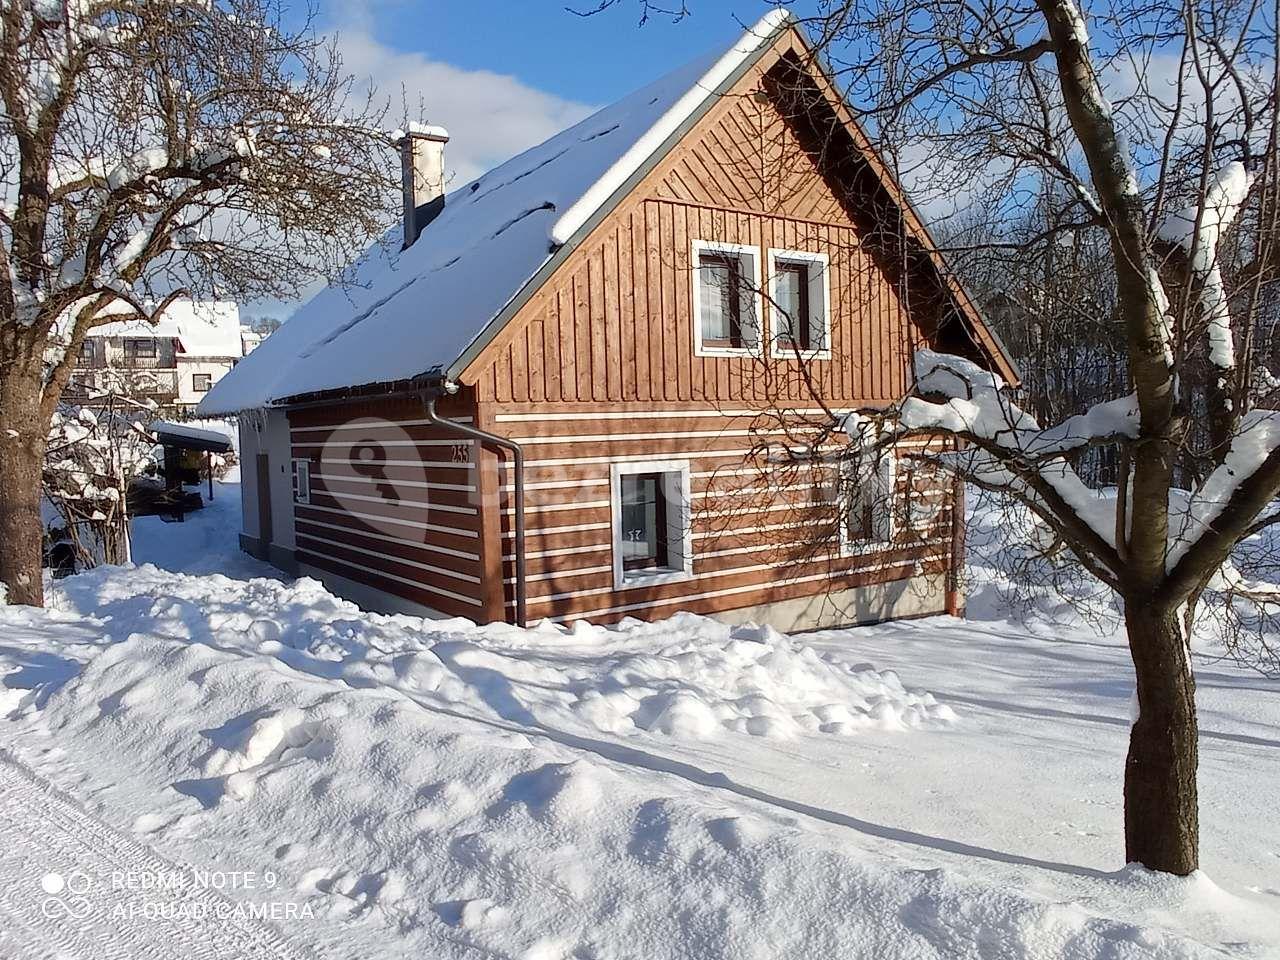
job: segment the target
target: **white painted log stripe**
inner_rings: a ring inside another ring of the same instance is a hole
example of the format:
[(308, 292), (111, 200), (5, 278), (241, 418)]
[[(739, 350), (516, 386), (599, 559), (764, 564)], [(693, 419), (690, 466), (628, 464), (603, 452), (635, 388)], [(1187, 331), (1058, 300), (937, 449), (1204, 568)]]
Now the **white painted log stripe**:
[[(559, 571), (527, 575), (526, 580), (531, 583), (540, 581), (553, 580), (612, 572), (612, 565), (582, 568), (565, 571)], [(516, 583), (516, 577), (506, 577), (503, 582), (508, 585)], [(530, 602), (540, 598), (529, 597)]]
[[(697, 471), (691, 471), (691, 476), (697, 478), (719, 478), (724, 477), (761, 475), (780, 471), (754, 465), (734, 468), (721, 468)], [(811, 464), (805, 463), (796, 465), (802, 467), (826, 467), (826, 463), (819, 462)], [(824, 473), (834, 473), (834, 471), (824, 469)], [(772, 465), (777, 468), (783, 465)]]
[[(500, 413), (495, 416), (495, 422), (544, 422), (567, 421), (645, 419), (663, 418), (674, 419), (698, 417), (749, 417), (772, 416), (773, 411), (754, 409), (671, 409), (663, 410), (561, 412), (543, 413)], [(825, 410), (818, 408), (799, 408), (792, 410), (778, 411), (785, 416), (789, 414), (800, 415), (827, 414)]]
[[(466, 515), (477, 515), (477, 507), (463, 507), (424, 501), (390, 501), (384, 497), (376, 497), (339, 491), (330, 491), (326, 489), (322, 491), (318, 490), (312, 491), (336, 499), (347, 499), (398, 506), (401, 503), (408, 502), (411, 506), (421, 509)], [(395, 481), (384, 481), (394, 486)]]
[(799, 490), (812, 490), (815, 485), (811, 483), (790, 484), (765, 487), (709, 487), (701, 491), (691, 492), (691, 498), (696, 499), (721, 496), (736, 496), (760, 494), (771, 494)]
[(749, 514), (791, 510), (796, 511), (811, 510), (817, 508), (838, 506), (840, 502), (836, 500), (822, 501), (815, 500), (801, 503), (786, 503), (757, 506), (741, 507), (715, 511), (707, 510), (700, 510), (695, 513), (695, 518), (705, 521), (712, 521)]
[[(745, 533), (768, 532), (778, 530), (809, 528), (813, 526), (813, 522), (798, 521), (794, 522), (739, 528), (696, 531), (692, 534), (693, 539), (731, 536)], [(611, 529), (611, 522), (598, 522), (569, 526), (533, 529), (525, 531), (527, 536), (586, 531), (600, 529)], [(511, 540), (515, 537), (513, 531), (503, 531), (504, 540)]]
[(526, 467), (553, 466), (566, 466), (654, 460), (656, 456), (665, 459), (695, 460), (719, 457), (744, 457), (749, 451), (742, 449), (722, 450), (674, 451), (664, 452), (654, 451), (638, 454), (577, 458), (537, 459), (525, 461)]
[[(777, 543), (768, 543), (745, 546), (715, 551), (710, 551), (699, 553), (695, 556), (695, 560), (751, 553), (777, 551), (789, 547), (813, 546), (815, 541), (796, 540)], [(799, 561), (791, 560), (787, 562), (808, 562), (812, 560), (833, 559), (838, 558), (839, 554), (816, 554)]]
[[(781, 583), (800, 582), (808, 579), (841, 577), (876, 571), (886, 567), (910, 563), (925, 562), (926, 557), (901, 561), (888, 561), (877, 565), (858, 564), (839, 570), (830, 570), (814, 576), (788, 577), (761, 583)], [(780, 570), (776, 563), (761, 563), (694, 574), (692, 580), (682, 582), (705, 581), (751, 573)], [(538, 603), (558, 601), (618, 592), (612, 586), (540, 596), (529, 596), (528, 603)], [(854, 559), (873, 556), (871, 551), (831, 559)], [(687, 595), (684, 599), (696, 599), (700, 597)], [(694, 563), (700, 559), (695, 555)], [(812, 562), (820, 562), (820, 558)]]
[[(469, 440), (434, 439), (425, 440), (407, 439), (386, 440), (382, 439), (370, 439), (362, 442), (387, 447), (452, 447), (462, 445), (470, 446), (473, 441)], [(301, 440), (291, 439), (291, 445), (296, 448), (303, 447), (327, 446), (331, 441), (324, 442), (318, 441), (313, 442)], [(362, 441), (345, 441), (341, 444), (358, 443)]]
[[(454, 571), (409, 559), (375, 551), (346, 542), (336, 541), (314, 535), (298, 532), (298, 537), (358, 552), (381, 560), (414, 567), (430, 573), (479, 585), (482, 581), (479, 577)], [(326, 556), (322, 551), (310, 551)], [(334, 557), (335, 561), (342, 562), (340, 558)]]
[(719, 438), (726, 437), (747, 437), (768, 434), (780, 434), (788, 432), (782, 429), (766, 430), (738, 429), (722, 429), (720, 430), (655, 432), (635, 434), (551, 435), (514, 438), (514, 442), (527, 446), (536, 446), (556, 444), (590, 443), (663, 440)]
[(696, 540), (708, 538), (730, 536), (749, 533), (770, 532), (780, 530), (792, 530), (812, 527), (814, 523), (805, 521), (793, 522), (728, 529), (720, 529), (697, 531), (692, 532), (692, 538)]
[[(607, 542), (583, 546), (578, 546), (531, 552), (526, 552), (526, 559), (532, 559), (549, 558), (558, 556), (575, 555), (587, 553), (608, 552), (612, 551), (612, 545)], [(515, 558), (514, 552), (503, 556), (504, 562), (513, 562)]]
[(416, 488), (470, 493), (474, 493), (476, 489), (475, 485), (441, 483), (430, 481), (421, 481), (371, 477), (358, 474), (333, 474), (312, 470), (311, 476), (343, 482), (401, 485)]
[(473, 529), (459, 528), (425, 522), (365, 513), (313, 504), (297, 504), (297, 508), (321, 511), (341, 516), (349, 516), (381, 523), (388, 523), (406, 526), (424, 530), (474, 539), (478, 539), (478, 532)]
[[(535, 513), (558, 512), (599, 508), (607, 508), (611, 506), (611, 500), (598, 500), (590, 501), (533, 505), (526, 505), (525, 510), (526, 515)], [(502, 512), (507, 516), (514, 516), (515, 510), (513, 504), (503, 507)]]
[[(398, 420), (367, 415), (362, 415), (351, 420), (336, 424), (309, 426), (298, 426), (290, 425), (290, 432), (354, 429), (367, 429), (373, 426), (379, 426), (383, 425), (400, 427), (417, 426), (432, 426), (437, 425), (432, 421), (421, 419)], [(453, 417), (447, 418), (456, 422), (470, 424), (473, 418), (468, 417)], [(370, 424), (370, 420), (381, 420), (384, 424)]]
[(380, 460), (372, 461), (343, 458), (320, 458), (314, 461), (318, 463), (353, 464), (358, 464), (362, 466), (404, 466), (434, 468), (472, 470), (476, 464), (472, 462), (413, 460)]
[[(790, 547), (812, 546), (816, 543), (811, 540), (794, 540), (778, 543), (767, 543), (743, 546), (714, 551), (706, 551), (695, 554), (694, 561), (741, 554), (760, 553), (775, 551)], [(608, 540), (594, 544), (527, 553), (526, 558), (531, 559), (612, 551), (613, 546)], [(866, 549), (843, 553), (816, 554), (798, 562), (810, 562), (833, 559), (849, 559), (853, 557), (866, 555), (896, 546), (877, 543)], [(923, 547), (946, 546), (949, 542), (949, 537), (915, 540), (909, 545)], [(507, 553), (502, 559), (507, 562), (514, 562), (514, 553)], [(726, 531), (731, 534), (738, 531)]]
[[(549, 618), (556, 622), (564, 622), (602, 615), (734, 595), (761, 592), (775, 585), (790, 585), (834, 578), (832, 572), (761, 582), (699, 593), (600, 608)], [(889, 579), (904, 579), (914, 573), (925, 560), (921, 559), (892, 562), (861, 569), (857, 573), (873, 573), (885, 570), (902, 569), (903, 575)], [(554, 601), (555, 597), (528, 598), (530, 604)], [(600, 591), (584, 591), (577, 595), (585, 596), (598, 593), (613, 593), (612, 589)], [(834, 576), (852, 574), (856, 571), (848, 571)], [(514, 606), (514, 601), (509, 601), (506, 606)]]
[(306, 517), (298, 516), (295, 521), (343, 533), (382, 540), (392, 543), (419, 548), (428, 551), (472, 561), (479, 561), (479, 553), (471, 553), (433, 544), (429, 541), (421, 540), (410, 540), (374, 532), (368, 532), (348, 527), (327, 523)]
[[(608, 486), (610, 482), (607, 477), (580, 480), (548, 481), (543, 482), (525, 483), (525, 491), (536, 490), (561, 489), (575, 489), (583, 487), (602, 486)], [(515, 489), (514, 483), (503, 483), (499, 488), (502, 492), (513, 493)]]
[[(548, 528), (526, 529), (526, 537), (559, 533), (578, 532), (601, 529), (611, 529), (611, 523), (607, 522), (589, 523)], [(505, 531), (502, 538), (514, 540), (514, 531)]]
[[(340, 559), (321, 552), (305, 551), (310, 553), (326, 561), (349, 569), (358, 570), (371, 574), (383, 579), (404, 584), (425, 592), (447, 597), (477, 607), (483, 606), (479, 599), (460, 594), (419, 581), (398, 576), (387, 571), (368, 567), (353, 562)], [(306, 563), (305, 557), (300, 562)]]

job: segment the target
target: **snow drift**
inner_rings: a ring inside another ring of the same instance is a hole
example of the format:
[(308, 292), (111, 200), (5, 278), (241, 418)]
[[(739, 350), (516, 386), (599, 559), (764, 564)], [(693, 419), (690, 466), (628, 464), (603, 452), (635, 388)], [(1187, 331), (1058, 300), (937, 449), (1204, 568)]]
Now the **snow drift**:
[[(198, 863), (278, 871), (284, 886), (272, 894), (308, 904), (314, 919), (284, 932), (330, 956), (688, 957), (1193, 957), (1214, 952), (1157, 926), (1124, 922), (996, 880), (872, 851), (851, 834), (735, 785), (726, 775), (672, 758), (657, 748), (673, 738), (740, 754), (761, 739), (834, 738), (872, 730), (903, 741), (947, 735), (966, 721), (927, 693), (908, 690), (894, 675), (765, 629), (733, 628), (688, 614), (655, 624), (525, 630), (364, 614), (314, 583), (180, 576), (146, 566), (133, 570), (103, 569), (62, 582), (55, 611), (0, 610), (8, 641), (0, 655), (0, 711), (26, 759), (142, 836)], [(1122, 897), (1137, 892), (1165, 906), (1202, 895), (1208, 880), (1152, 894), (1142, 872), (1102, 881)]]

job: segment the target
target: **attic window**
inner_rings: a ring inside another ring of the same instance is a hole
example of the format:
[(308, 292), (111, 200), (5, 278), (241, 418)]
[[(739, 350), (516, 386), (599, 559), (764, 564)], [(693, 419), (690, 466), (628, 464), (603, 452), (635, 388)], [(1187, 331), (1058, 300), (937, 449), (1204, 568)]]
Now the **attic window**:
[(773, 356), (782, 358), (829, 359), (830, 353), (829, 288), (828, 284), (829, 260), (825, 254), (797, 251), (770, 250), (771, 278), (772, 332)]
[(759, 286), (758, 257), (753, 246), (695, 241), (693, 248), (694, 280), (695, 354), (702, 356), (729, 355), (751, 353), (759, 348), (760, 336), (757, 308)]

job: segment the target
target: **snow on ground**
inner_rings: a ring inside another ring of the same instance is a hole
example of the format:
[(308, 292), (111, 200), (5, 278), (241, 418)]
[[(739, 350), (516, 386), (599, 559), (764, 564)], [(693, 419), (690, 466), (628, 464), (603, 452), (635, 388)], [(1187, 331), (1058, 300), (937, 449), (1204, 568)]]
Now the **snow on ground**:
[(197, 488), (206, 503), (203, 509), (186, 515), (182, 522), (170, 521), (157, 516), (135, 517), (131, 527), (133, 555), (139, 563), (150, 563), (165, 569), (197, 575), (218, 573), (247, 580), (254, 577), (280, 578), (280, 572), (268, 564), (256, 560), (238, 549), (238, 533), (242, 527), (239, 468), (233, 466), (226, 482), (215, 481), (213, 499), (209, 502), (207, 484), (203, 483)]
[(311, 914), (278, 923), (295, 946), (322, 956), (592, 958), (637, 957), (1265, 957), (1280, 952), (1280, 689), (1237, 667), (1201, 662), (1203, 874), (1181, 881), (1122, 866), (1120, 786), (1132, 679), (1121, 638), (1060, 621), (1006, 622), (986, 603), (975, 622), (939, 618), (793, 637), (682, 614), (660, 623), (528, 629), (364, 614), (309, 579), (287, 583), (235, 565), (236, 488), (223, 484), (207, 514), (183, 524), (139, 524), (135, 555), (165, 565), (98, 570), (58, 583), (51, 611), (0, 610), (0, 725), (19, 760), (160, 856), (206, 868), (275, 873), (273, 888), (235, 892), (248, 903), (287, 901)]

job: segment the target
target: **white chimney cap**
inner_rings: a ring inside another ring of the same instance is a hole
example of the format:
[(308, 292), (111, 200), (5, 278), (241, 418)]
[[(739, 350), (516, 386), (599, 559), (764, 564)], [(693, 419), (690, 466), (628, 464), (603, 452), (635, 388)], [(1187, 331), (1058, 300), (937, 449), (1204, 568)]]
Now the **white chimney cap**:
[(449, 134), (446, 128), (442, 126), (425, 124), (415, 121), (411, 121), (408, 126), (408, 134), (426, 137), (430, 139), (438, 140), (444, 142), (449, 141)]

